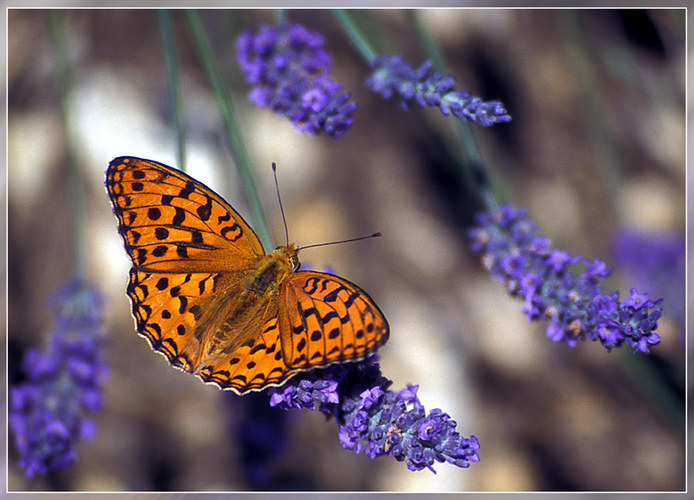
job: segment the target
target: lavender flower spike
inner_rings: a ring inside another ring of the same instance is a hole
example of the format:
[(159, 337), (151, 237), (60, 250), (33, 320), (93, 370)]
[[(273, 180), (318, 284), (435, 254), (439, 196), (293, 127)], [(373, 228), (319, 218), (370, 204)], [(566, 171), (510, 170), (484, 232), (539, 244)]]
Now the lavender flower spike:
[(408, 110), (412, 105), (425, 106), (438, 106), (441, 112), (446, 116), (450, 114), (459, 119), (476, 122), (483, 126), (490, 126), (496, 123), (507, 122), (512, 120), (500, 101), (483, 102), (481, 98), (473, 96), (469, 91), (454, 91), (453, 87), (457, 81), (452, 77), (445, 77), (439, 73), (430, 71), (432, 65), (430, 61), (426, 61), (416, 71), (398, 56), (385, 56), (376, 59), (373, 72), (366, 82), (367, 86), (387, 99), (395, 95), (403, 108)]
[(96, 432), (95, 424), (86, 417), (89, 413), (98, 411), (102, 405), (101, 387), (108, 374), (102, 351), (102, 344), (107, 332), (102, 326), (103, 299), (95, 290), (78, 281), (71, 281), (53, 295), (50, 302), (54, 315), (55, 324), (44, 350), (32, 349), (27, 352), (23, 364), (28, 380), (17, 386), (9, 388), (8, 424), (15, 437), (15, 443), (20, 456), (19, 463), (28, 477), (54, 469), (65, 469), (77, 461), (75, 446), (80, 439), (92, 439)]
[(315, 135), (322, 131), (336, 138), (343, 134), (349, 127), (353, 120), (351, 116), (356, 108), (356, 103), (348, 103), (349, 93), (341, 93), (341, 85), (329, 79), (330, 57), (323, 47), (324, 42), (322, 37), (298, 24), (285, 23), (278, 25), (262, 25), (256, 30), (248, 30), (241, 34), (237, 40), (238, 61), (248, 82), (254, 86), (249, 95), (251, 101), (261, 107), (268, 107), (276, 113), (289, 119), (297, 130)]
[(540, 236), (536, 225), (527, 215), (525, 210), (506, 205), (493, 212), (478, 215), (477, 226), (470, 231), (473, 251), (481, 253), (483, 264), (495, 278), (504, 282), (508, 293), (524, 299), (523, 311), (530, 320), (549, 319), (547, 336), (556, 341), (563, 341), (572, 347), (577, 341), (590, 340), (599, 341), (608, 351), (625, 343), (636, 352), (648, 353), (649, 347), (659, 343), (660, 337), (655, 332), (658, 318), (662, 315), (661, 299), (654, 301), (632, 288), (629, 297), (620, 302), (619, 292), (604, 294), (599, 282), (610, 274), (604, 263), (597, 259), (593, 262), (582, 261), (586, 268), (581, 274), (574, 274), (568, 267), (582, 260), (578, 257), (571, 257), (568, 253), (550, 249), (549, 240)]
[(363, 362), (333, 365), (327, 368), (314, 370), (302, 375), (300, 379), (281, 388), (271, 390), (271, 405), (285, 408), (318, 408), (321, 412), (338, 419), (338, 437), (343, 447), (359, 453), (364, 453), (373, 459), (380, 456), (390, 456), (406, 464), (409, 470), (416, 471), (426, 468), (434, 472), (433, 465), (437, 462), (447, 462), (462, 468), (469, 468), (470, 462), (479, 462), (479, 442), (475, 436), (464, 438), (455, 430), (457, 423), (441, 410), (435, 409), (427, 414), (416, 394), (419, 387), (410, 385), (399, 393), (388, 390), (391, 382), (382, 376), (374, 356)]

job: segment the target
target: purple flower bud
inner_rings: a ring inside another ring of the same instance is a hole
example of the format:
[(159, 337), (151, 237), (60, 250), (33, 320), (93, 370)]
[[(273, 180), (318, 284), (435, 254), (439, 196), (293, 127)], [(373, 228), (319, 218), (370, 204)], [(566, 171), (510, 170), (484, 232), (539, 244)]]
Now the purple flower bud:
[(352, 114), (356, 108), (356, 103), (347, 103), (349, 93), (340, 93), (343, 87), (327, 77), (330, 66), (330, 57), (323, 47), (324, 41), (320, 35), (297, 24), (291, 25), (286, 23), (279, 25), (264, 25), (254, 30), (244, 31), (237, 40), (237, 61), (241, 67), (248, 83), (255, 85), (249, 94), (249, 100), (260, 107), (268, 107), (276, 113), (289, 119), (298, 131), (317, 134), (323, 131), (334, 137), (338, 137), (348, 129), (352, 122)]
[[(535, 223), (527, 217), (527, 211), (506, 205), (495, 212), (478, 215), (477, 224), (469, 233), (474, 251), (482, 253), (482, 261), (494, 278), (504, 282), (509, 293), (523, 297), (522, 310), (530, 320), (549, 318), (547, 337), (573, 345), (579, 340), (598, 340), (609, 350), (625, 343), (636, 351), (647, 352), (649, 347), (658, 343), (659, 336), (653, 333), (662, 310), (659, 306), (662, 300), (650, 301), (647, 294), (639, 294), (632, 288), (630, 297), (619, 303), (619, 292), (604, 295), (599, 282), (611, 274), (603, 261), (586, 262), (565, 252), (551, 249), (549, 239), (541, 237)], [(587, 267), (582, 273), (574, 274), (569, 267), (580, 262)]]
[(96, 431), (95, 423), (85, 417), (88, 413), (98, 411), (101, 406), (101, 387), (108, 371), (102, 352), (102, 344), (107, 332), (101, 327), (102, 299), (95, 290), (78, 281), (72, 281), (54, 294), (50, 301), (54, 314), (54, 329), (50, 332), (45, 351), (34, 349), (28, 351), (23, 364), (28, 380), (21, 385), (10, 388), (8, 421), (20, 457), (19, 462), (28, 477), (51, 470), (69, 467), (78, 459), (73, 446), (81, 439), (91, 439)]
[(408, 110), (412, 105), (425, 106), (437, 106), (444, 115), (451, 113), (459, 119), (477, 122), (481, 125), (488, 126), (498, 123), (510, 121), (511, 117), (507, 113), (500, 102), (494, 101), (487, 103), (465, 91), (456, 91), (452, 90), (456, 82), (455, 78), (448, 76), (444, 76), (437, 72), (430, 72), (432, 62), (426, 61), (416, 71), (398, 56), (382, 56), (375, 61), (373, 72), (366, 81), (367, 86), (387, 99), (395, 95), (402, 108)]

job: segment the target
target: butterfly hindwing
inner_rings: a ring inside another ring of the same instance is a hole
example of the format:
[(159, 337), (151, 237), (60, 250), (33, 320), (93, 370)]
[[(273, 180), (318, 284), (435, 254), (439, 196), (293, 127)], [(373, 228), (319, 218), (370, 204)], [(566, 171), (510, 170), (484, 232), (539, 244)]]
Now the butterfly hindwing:
[(179, 274), (169, 273), (148, 273), (131, 268), (127, 293), (131, 300), (133, 314), (138, 332), (147, 338), (152, 348), (164, 355), (173, 366), (192, 372), (202, 359), (204, 342), (209, 337), (210, 325), (200, 321), (209, 310), (211, 299), (218, 290), (222, 275), (207, 273)]
[(216, 384), (223, 389), (231, 389), (240, 394), (282, 384), (294, 371), (289, 370), (284, 361), (281, 350), (278, 318), (276, 312), (262, 322), (262, 327), (251, 345), (244, 345), (230, 352), (221, 351), (207, 360), (197, 374), (203, 381)]
[(299, 271), (291, 275), (284, 287), (285, 291), (280, 300), (284, 302), (280, 308), (281, 342), (285, 361), (290, 368), (308, 368), (318, 366), (326, 366), (332, 363), (361, 360), (373, 353), (386, 342), (389, 336), (389, 326), (385, 317), (376, 304), (366, 292), (350, 281), (333, 275), (311, 271)]

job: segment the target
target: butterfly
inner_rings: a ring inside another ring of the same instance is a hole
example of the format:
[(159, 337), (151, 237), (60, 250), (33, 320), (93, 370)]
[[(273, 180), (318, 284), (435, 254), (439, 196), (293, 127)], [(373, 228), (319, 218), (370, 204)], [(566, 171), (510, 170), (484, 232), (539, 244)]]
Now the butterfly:
[(384, 314), (364, 290), (344, 278), (320, 272), (299, 270), (298, 248), (294, 243), (278, 247), (267, 255), (256, 234), (240, 215), (220, 196), (207, 186), (178, 170), (157, 162), (133, 157), (119, 157), (110, 162), (106, 175), (106, 187), (126, 250), (132, 262), (127, 290), (137, 331), (175, 367), (194, 374), (204, 381), (241, 394), (281, 385), (298, 372), (339, 363), (362, 360), (371, 355), (389, 339), (389, 326)]

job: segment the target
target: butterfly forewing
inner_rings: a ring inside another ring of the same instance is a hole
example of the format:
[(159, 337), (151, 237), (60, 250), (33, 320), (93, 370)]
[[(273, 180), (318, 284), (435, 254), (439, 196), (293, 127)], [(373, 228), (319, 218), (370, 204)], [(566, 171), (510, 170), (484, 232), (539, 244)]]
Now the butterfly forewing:
[(107, 172), (107, 187), (119, 224), (119, 230), (125, 241), (127, 250), (135, 266), (144, 271), (159, 272), (185, 272), (230, 271), (237, 269), (248, 269), (265, 253), (256, 235), (240, 215), (219, 196), (203, 184), (180, 172), (155, 162), (128, 157), (112, 160)]

